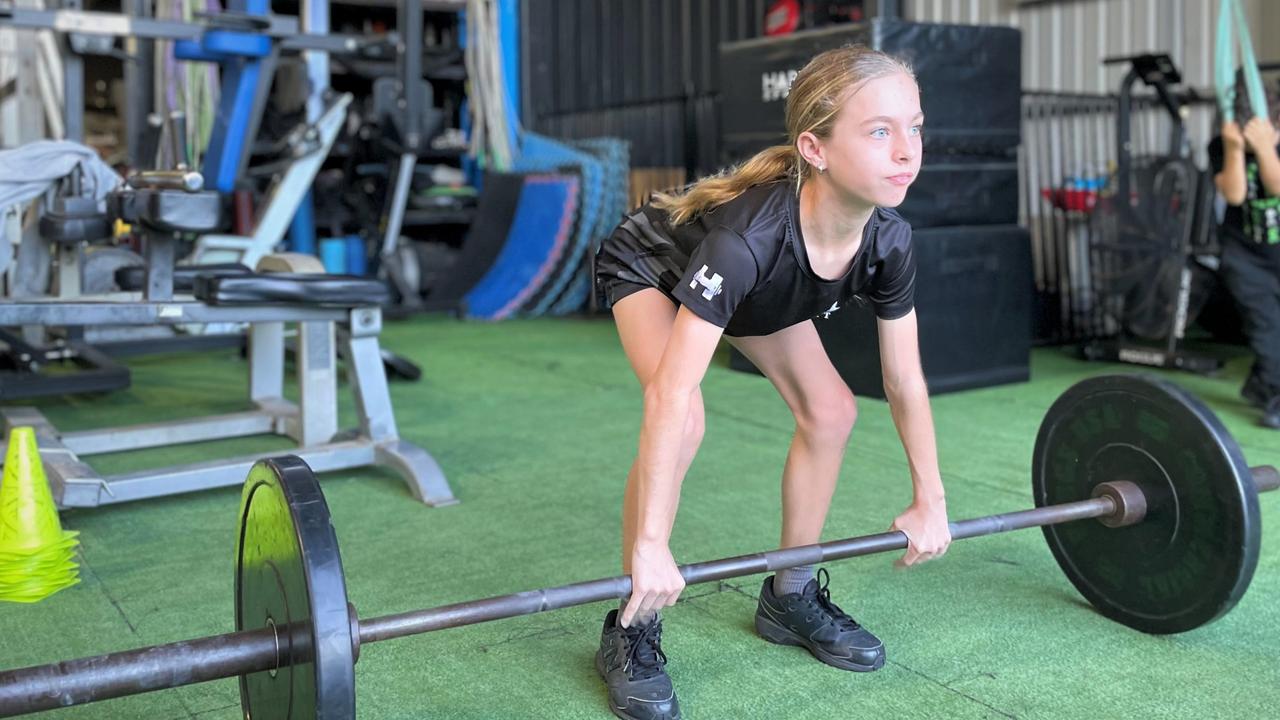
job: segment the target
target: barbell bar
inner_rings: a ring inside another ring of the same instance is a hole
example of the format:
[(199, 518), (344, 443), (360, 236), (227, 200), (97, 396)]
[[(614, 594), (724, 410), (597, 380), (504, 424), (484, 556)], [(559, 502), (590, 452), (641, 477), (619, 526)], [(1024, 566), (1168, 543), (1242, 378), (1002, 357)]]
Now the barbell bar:
[[(1273, 466), (1247, 467), (1238, 447), (1217, 418), (1195, 398), (1166, 381), (1127, 375), (1089, 379), (1069, 389), (1050, 409), (1038, 435), (1033, 460), (1033, 486), (1038, 507), (950, 523), (953, 539), (960, 540), (1040, 526), (1069, 579), (1108, 617), (1146, 632), (1181, 632), (1217, 619), (1237, 602), (1253, 573), (1260, 542), (1256, 494), (1280, 488), (1280, 472)], [(46, 710), (239, 676), (243, 709), (251, 718), (354, 718), (354, 665), (364, 644), (625, 597), (630, 593), (630, 577), (618, 576), (360, 620), (349, 602), (328, 509), (314, 474), (301, 458), (287, 456), (258, 462), (247, 479), (242, 501), (237, 569), (237, 632), (1, 672), (0, 716)], [(906, 548), (906, 534), (893, 531), (680, 566), (688, 586)], [(1118, 563), (1121, 571), (1108, 586), (1106, 572), (1093, 573), (1082, 561), (1097, 536), (1109, 536), (1111, 550), (1095, 564)], [(1144, 560), (1169, 558), (1136, 575), (1144, 596), (1132, 588), (1134, 555), (1123, 544), (1135, 542), (1151, 550)], [(1238, 525), (1236, 534), (1209, 538), (1204, 530), (1223, 518)], [(1198, 496), (1181, 483), (1185, 476), (1203, 482), (1206, 491), (1198, 508), (1185, 501)], [(1075, 485), (1081, 499), (1049, 503), (1048, 499), (1070, 493)], [(1211, 564), (1198, 562), (1205, 552), (1215, 553)], [(1167, 564), (1178, 572), (1163, 580)], [(1201, 565), (1207, 575), (1187, 574)]]

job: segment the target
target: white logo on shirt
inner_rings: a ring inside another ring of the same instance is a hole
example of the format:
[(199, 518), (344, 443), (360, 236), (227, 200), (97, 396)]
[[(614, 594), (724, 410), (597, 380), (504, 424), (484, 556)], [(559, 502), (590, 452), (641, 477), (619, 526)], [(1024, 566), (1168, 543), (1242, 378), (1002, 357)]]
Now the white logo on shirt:
[(840, 306), (838, 301), (833, 302), (832, 306), (825, 311), (821, 313), (823, 319), (830, 319), (831, 314), (839, 310), (841, 306)]
[(688, 286), (692, 289), (696, 289), (697, 284), (701, 284), (704, 288), (702, 295), (706, 300), (710, 300), (723, 291), (722, 282), (723, 278), (720, 274), (714, 273), (708, 278), (706, 273), (709, 268), (705, 263), (699, 271), (698, 271)]

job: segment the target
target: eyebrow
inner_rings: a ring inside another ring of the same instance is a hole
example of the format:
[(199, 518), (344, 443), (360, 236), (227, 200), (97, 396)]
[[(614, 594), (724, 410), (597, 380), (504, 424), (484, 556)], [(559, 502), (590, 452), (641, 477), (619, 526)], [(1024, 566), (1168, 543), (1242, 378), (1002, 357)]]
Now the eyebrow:
[[(894, 119), (887, 116), (876, 116), (865, 120), (864, 120), (862, 124), (866, 124), (874, 122), (886, 122), (893, 123)], [(924, 114), (922, 111), (912, 116), (912, 119), (923, 118)]]

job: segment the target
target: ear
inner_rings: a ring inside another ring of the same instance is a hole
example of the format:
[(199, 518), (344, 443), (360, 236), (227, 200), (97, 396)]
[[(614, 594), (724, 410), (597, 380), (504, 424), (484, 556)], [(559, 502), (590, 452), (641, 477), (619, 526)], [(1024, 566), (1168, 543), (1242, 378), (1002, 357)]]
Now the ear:
[(798, 136), (796, 143), (797, 150), (802, 158), (816, 171), (825, 171), (827, 164), (825, 156), (825, 149), (821, 140), (813, 132), (806, 131)]

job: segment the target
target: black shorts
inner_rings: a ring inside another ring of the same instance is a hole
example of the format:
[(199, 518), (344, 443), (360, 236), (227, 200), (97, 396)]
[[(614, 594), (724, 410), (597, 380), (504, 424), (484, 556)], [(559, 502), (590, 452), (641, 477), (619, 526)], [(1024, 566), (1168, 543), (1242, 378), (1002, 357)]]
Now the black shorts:
[(622, 268), (612, 256), (598, 254), (595, 259), (595, 273), (596, 295), (600, 307), (606, 309), (610, 308), (622, 299), (630, 295), (653, 286), (620, 278), (617, 273)]
[[(617, 233), (604, 241), (594, 257), (594, 280), (597, 300), (601, 308), (610, 308), (620, 300), (639, 291), (650, 288), (657, 289), (678, 305), (679, 303), (657, 284), (647, 281), (641, 272), (637, 272), (636, 253), (634, 246), (626, 237), (619, 237)], [(622, 257), (629, 257), (633, 260), (629, 262)]]

